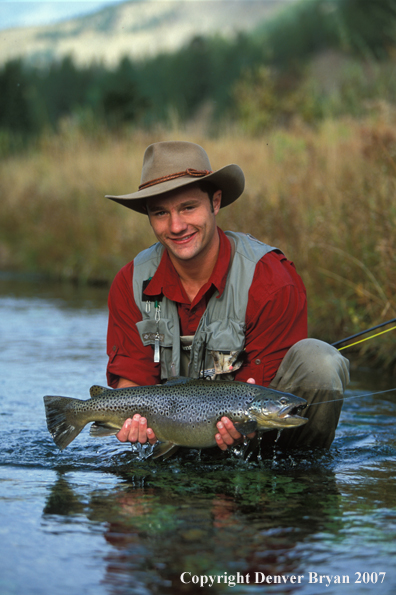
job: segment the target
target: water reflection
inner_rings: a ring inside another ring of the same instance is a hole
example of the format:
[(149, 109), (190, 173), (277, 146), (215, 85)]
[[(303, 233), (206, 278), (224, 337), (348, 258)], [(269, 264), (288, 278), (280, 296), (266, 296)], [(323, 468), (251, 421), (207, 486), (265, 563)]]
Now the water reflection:
[[(106, 568), (104, 581), (109, 587), (109, 594), (140, 592), (170, 594), (197, 592), (197, 586), (190, 581), (192, 576), (223, 576), (222, 583), (200, 588), (199, 592), (222, 592), (226, 589), (231, 577), (239, 572), (239, 590), (250, 580), (250, 587), (254, 586), (255, 577), (266, 575), (298, 575), (301, 571), (304, 553), (298, 546), (315, 533), (324, 533), (335, 536), (341, 530), (340, 495), (333, 472), (320, 473), (309, 471), (295, 475), (277, 474), (250, 464), (246, 469), (228, 467), (197, 468), (184, 462), (171, 464), (171, 468), (148, 472), (142, 467), (137, 475), (124, 475), (124, 482), (112, 492), (92, 490), (88, 499), (81, 499), (65, 475), (60, 474), (51, 489), (43, 512), (44, 516), (51, 515), (61, 523), (63, 518), (72, 515), (84, 514), (90, 523), (99, 523), (104, 525), (103, 538), (113, 547), (106, 555)], [(181, 574), (188, 573), (184, 577), (186, 584), (181, 581)]]
[[(65, 281), (57, 281), (49, 280), (44, 276), (37, 274), (24, 274), (0, 271), (0, 296), (6, 296), (13, 299), (17, 298), (27, 300), (49, 300), (54, 304), (61, 308), (74, 309), (101, 309), (106, 308), (107, 302), (108, 290), (108, 286), (94, 286), (86, 284), (75, 284)], [(50, 327), (52, 321), (48, 321)]]

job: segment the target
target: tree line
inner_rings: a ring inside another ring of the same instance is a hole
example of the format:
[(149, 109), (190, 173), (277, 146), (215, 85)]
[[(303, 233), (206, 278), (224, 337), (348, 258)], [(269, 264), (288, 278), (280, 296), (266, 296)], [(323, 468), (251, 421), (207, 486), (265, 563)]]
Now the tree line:
[[(265, 22), (251, 33), (242, 33), (232, 40), (220, 36), (196, 37), (180, 50), (138, 60), (123, 57), (116, 68), (110, 69), (101, 64), (78, 67), (70, 56), (41, 68), (20, 60), (9, 61), (0, 68), (0, 130), (13, 135), (35, 135), (48, 128), (56, 129), (63, 117), (72, 117), (78, 120), (117, 128), (129, 123), (146, 126), (159, 122), (165, 122), (175, 113), (181, 122), (192, 118), (203, 105), (210, 103), (215, 121), (232, 118), (243, 118), (252, 111), (251, 127), (255, 126), (257, 110), (268, 110), (261, 120), (263, 126), (272, 121), (271, 113), (294, 111), (309, 112), (308, 120), (322, 116), (326, 97), (317, 90), (316, 104), (312, 104), (313, 93), (307, 82), (306, 65), (313, 56), (326, 49), (335, 49), (361, 62), (389, 63), (396, 41), (396, 0), (301, 0), (269, 22)], [(349, 74), (338, 89), (337, 110), (356, 108), (361, 98), (372, 98), (379, 94), (378, 80), (369, 82), (362, 70), (353, 80), (354, 89), (348, 84)], [(384, 93), (395, 96), (391, 85)], [(261, 103), (251, 99), (261, 93)], [(351, 93), (358, 94), (355, 102), (350, 101)]]

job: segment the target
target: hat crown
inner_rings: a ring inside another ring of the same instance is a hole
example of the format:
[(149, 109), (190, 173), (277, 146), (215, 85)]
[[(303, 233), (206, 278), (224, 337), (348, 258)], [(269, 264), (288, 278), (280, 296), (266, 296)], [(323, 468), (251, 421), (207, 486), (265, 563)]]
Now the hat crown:
[(141, 185), (146, 184), (152, 180), (191, 169), (200, 170), (212, 170), (208, 156), (203, 148), (195, 143), (180, 141), (165, 141), (150, 145), (146, 150), (144, 155), (141, 179)]
[(200, 146), (192, 142), (180, 141), (165, 141), (157, 143), (153, 143), (146, 149), (143, 160), (141, 179), (138, 191), (122, 195), (106, 195), (106, 197), (140, 213), (147, 213), (146, 206), (146, 200), (153, 196), (157, 196), (181, 189), (195, 183), (199, 180), (206, 180), (222, 191), (221, 207), (227, 206), (236, 200), (243, 193), (245, 182), (243, 171), (237, 164), (230, 164), (213, 171), (206, 151)]

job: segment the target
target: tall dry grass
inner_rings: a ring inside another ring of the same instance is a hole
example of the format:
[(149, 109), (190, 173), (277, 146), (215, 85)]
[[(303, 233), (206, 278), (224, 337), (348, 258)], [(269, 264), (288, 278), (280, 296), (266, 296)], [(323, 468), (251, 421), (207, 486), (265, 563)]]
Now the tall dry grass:
[[(374, 121), (361, 122), (350, 120), (328, 121), (315, 130), (296, 125), (288, 131), (277, 130), (253, 139), (234, 131), (224, 132), (220, 138), (209, 138), (196, 130), (147, 132), (135, 131), (116, 136), (100, 131), (89, 137), (69, 125), (59, 135), (43, 137), (33, 149), (22, 155), (5, 157), (0, 166), (0, 267), (38, 271), (59, 277), (90, 281), (110, 282), (117, 270), (155, 239), (146, 218), (103, 198), (106, 193), (122, 194), (133, 191), (138, 187), (144, 148), (153, 141), (173, 139), (191, 140), (204, 146), (210, 156), (213, 169), (234, 161), (244, 169), (247, 182), (245, 196), (219, 214), (219, 223), (222, 228), (249, 232), (264, 241), (280, 248), (296, 265), (308, 289), (310, 334), (331, 342), (396, 316), (396, 239), (396, 120), (388, 113)], [(358, 352), (389, 368), (396, 367), (396, 330), (381, 338), (363, 343)]]

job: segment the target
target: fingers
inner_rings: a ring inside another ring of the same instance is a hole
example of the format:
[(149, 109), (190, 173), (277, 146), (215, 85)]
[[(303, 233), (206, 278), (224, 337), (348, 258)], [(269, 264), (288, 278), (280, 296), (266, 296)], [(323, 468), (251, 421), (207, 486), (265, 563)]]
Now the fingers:
[(247, 383), (256, 384), (256, 382), (254, 378), (249, 378), (247, 381)]
[(154, 432), (151, 428), (147, 428), (147, 437), (150, 444), (153, 445), (158, 441)]
[(148, 441), (153, 445), (156, 441), (156, 437), (154, 432), (151, 428), (147, 428), (147, 419), (137, 414), (135, 414), (132, 419), (127, 419), (124, 423), (121, 429), (116, 436), (122, 443), (128, 441), (134, 443), (139, 441), (142, 445)]
[(234, 444), (237, 440), (241, 438), (241, 434), (236, 430), (232, 422), (226, 417), (222, 417), (220, 421), (216, 425), (219, 432), (215, 435), (215, 439), (217, 444), (221, 450), (226, 450), (230, 446)]
[(132, 423), (132, 419), (127, 419), (124, 423), (121, 429), (116, 435), (117, 439), (122, 442), (126, 442), (128, 439), (129, 434)]

